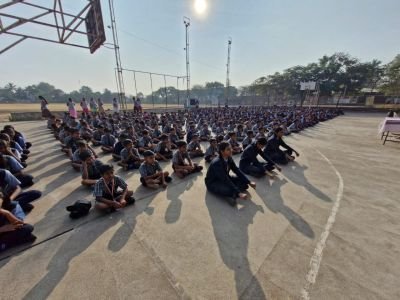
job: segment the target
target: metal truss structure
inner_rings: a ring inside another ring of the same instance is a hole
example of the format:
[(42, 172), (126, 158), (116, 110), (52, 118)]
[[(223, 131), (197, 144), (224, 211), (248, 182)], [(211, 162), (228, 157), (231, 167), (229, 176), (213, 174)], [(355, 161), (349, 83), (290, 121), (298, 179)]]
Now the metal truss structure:
[[(101, 10), (100, 0), (88, 0), (83, 2), (81, 7), (78, 12), (74, 13), (66, 12), (63, 6), (63, 0), (49, 0), (47, 6), (38, 5), (38, 1), (18, 0), (12, 0), (0, 5), (0, 36), (5, 35), (17, 37), (18, 39), (0, 50), (1, 54), (27, 39), (33, 39), (89, 49), (91, 53), (95, 52), (105, 41), (105, 34), (103, 20)], [(48, 34), (44, 36), (39, 34), (38, 30), (34, 30), (38, 26), (51, 28), (55, 34), (54, 38), (49, 37)], [(71, 41), (74, 35), (87, 36), (88, 44)], [(22, 15), (30, 7), (30, 13), (35, 13), (32, 15)], [(17, 16), (16, 10), (19, 12)]]

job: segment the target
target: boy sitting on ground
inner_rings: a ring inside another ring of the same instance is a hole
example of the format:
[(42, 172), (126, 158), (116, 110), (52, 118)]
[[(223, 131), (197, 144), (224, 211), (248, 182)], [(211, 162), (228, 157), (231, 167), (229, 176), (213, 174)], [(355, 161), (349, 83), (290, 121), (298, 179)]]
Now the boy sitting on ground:
[(104, 134), (104, 126), (100, 125), (93, 133), (91, 141), (92, 141), (94, 147), (95, 146), (100, 146), (101, 144), (101, 138)]
[(243, 151), (238, 142), (236, 138), (236, 133), (234, 132), (229, 132), (229, 139), (228, 141), (231, 146), (233, 155), (242, 153)]
[(243, 150), (244, 148), (245, 150), (247, 146), (251, 144), (252, 144), (254, 136), (254, 132), (252, 130), (248, 130), (247, 133), (247, 135), (244, 139), (242, 143)]
[(191, 160), (187, 151), (187, 143), (184, 141), (178, 141), (177, 144), (178, 150), (174, 153), (172, 161), (173, 165), (172, 166), (176, 174), (179, 178), (183, 178), (190, 174), (202, 171), (203, 167), (193, 163)]
[(202, 151), (201, 146), (199, 140), (199, 136), (198, 134), (194, 134), (191, 141), (187, 146), (188, 151), (189, 155), (191, 158), (202, 157), (204, 156), (204, 152)]
[(118, 138), (118, 142), (114, 145), (114, 148), (112, 156), (115, 162), (116, 161), (120, 161), (121, 159), (120, 153), (124, 148), (124, 144), (123, 146), (124, 141), (128, 138), (126, 134), (125, 133), (121, 133)]
[(82, 163), (81, 166), (82, 181), (81, 182), (82, 185), (90, 187), (94, 186), (98, 179), (102, 178), (101, 177), (99, 169), (103, 164), (100, 160), (96, 159), (95, 158), (90, 151), (87, 150), (82, 152), (79, 156)]
[(72, 162), (72, 166), (76, 171), (80, 171), (82, 163), (81, 159), (80, 158), (80, 154), (85, 151), (89, 151), (94, 158), (97, 158), (97, 156), (93, 149), (83, 140), (80, 140), (76, 142), (76, 144), (78, 147), (78, 148), (73, 154)]
[(154, 148), (151, 137), (150, 138), (149, 133), (147, 130), (143, 130), (142, 134), (143, 134), (138, 143), (139, 149), (139, 153), (142, 153), (147, 150), (153, 150)]
[(218, 146), (217, 141), (215, 138), (211, 138), (210, 141), (210, 145), (207, 149), (205, 153), (205, 160), (208, 164), (209, 163), (216, 157), (218, 157)]
[(155, 148), (156, 158), (159, 161), (167, 161), (171, 159), (173, 155), (172, 152), (169, 140), (168, 139), (168, 135), (164, 134), (163, 133), (160, 137), (160, 141)]
[(144, 152), (144, 162), (141, 164), (139, 169), (141, 176), (140, 180), (143, 186), (155, 189), (161, 187), (166, 188), (168, 183), (172, 181), (172, 178), (170, 177), (168, 172), (164, 172), (159, 164), (155, 159), (155, 155), (152, 151), (148, 150)]
[(103, 152), (108, 153), (113, 153), (114, 149), (114, 145), (116, 142), (116, 138), (111, 134), (111, 130), (107, 128), (104, 130), (104, 134), (101, 139), (101, 148)]
[(208, 124), (204, 124), (203, 127), (200, 132), (200, 140), (203, 141), (209, 141), (209, 140), (211, 137), (211, 132), (208, 128)]
[(121, 157), (121, 161), (117, 164), (120, 165), (126, 171), (136, 169), (138, 169), (143, 161), (144, 160), (140, 158), (140, 155), (137, 149), (133, 147), (133, 143), (131, 139), (125, 139), (123, 143), (124, 148), (121, 151), (120, 155)]
[(93, 194), (95, 198), (96, 202), (96, 208), (103, 211), (108, 212), (112, 212), (116, 210), (124, 207), (130, 204), (134, 204), (135, 202), (132, 191), (128, 190), (128, 186), (124, 180), (120, 177), (114, 174), (114, 170), (112, 165), (104, 165), (99, 168), (99, 171), (102, 177), (95, 183)]

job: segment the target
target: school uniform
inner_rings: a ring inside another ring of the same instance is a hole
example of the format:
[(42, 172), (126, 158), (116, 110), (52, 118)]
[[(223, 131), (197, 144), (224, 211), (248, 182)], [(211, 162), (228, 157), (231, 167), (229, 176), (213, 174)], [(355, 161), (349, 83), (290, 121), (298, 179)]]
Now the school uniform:
[(216, 156), (217, 154), (218, 156), (218, 146), (214, 147), (210, 145), (206, 150), (205, 155), (205, 161), (209, 163), (210, 161), (211, 163), (212, 158)]
[(124, 180), (120, 177), (116, 175), (114, 175), (114, 176), (110, 183), (108, 184), (105, 183), (104, 178), (100, 178), (95, 184), (93, 194), (96, 199), (96, 200), (97, 204), (99, 201), (101, 204), (101, 200), (99, 200), (96, 198), (104, 198), (108, 200), (114, 201), (117, 197), (121, 196), (123, 192), (128, 186)]
[[(87, 167), (88, 179), (93, 180), (97, 180), (101, 178), (101, 175), (99, 171), (100, 167), (104, 164), (99, 160), (98, 159), (94, 160), (92, 164), (87, 164)], [(81, 173), (83, 173), (83, 166), (81, 166)]]
[(198, 153), (194, 154), (190, 153), (190, 152), (198, 150), (201, 150), (201, 146), (199, 142), (197, 142), (191, 141), (187, 146), (187, 150), (191, 158), (199, 157), (203, 157), (205, 155), (203, 154)]
[[(239, 169), (246, 174), (253, 176), (258, 177), (265, 175), (265, 171), (273, 171), (275, 163), (260, 149), (258, 149), (255, 143), (253, 143), (246, 147), (240, 158), (239, 165)], [(259, 154), (267, 163), (265, 164), (261, 163), (257, 158)]]
[(244, 149), (253, 142), (252, 138), (251, 138), (248, 136), (246, 136), (243, 141), (242, 144), (243, 149)]
[[(248, 189), (250, 182), (249, 180), (237, 166), (230, 156), (226, 161), (222, 157), (218, 157), (213, 160), (210, 165), (207, 171), (207, 174), (205, 178), (205, 182), (207, 189), (211, 192), (220, 196), (227, 197), (237, 198), (239, 193), (243, 192)], [(236, 177), (229, 175), (230, 171), (236, 174)]]
[[(4, 169), (0, 169), (0, 189), (4, 196), (9, 197), (15, 190), (19, 186), (21, 186), (21, 182), (13, 175), (9, 171)], [(41, 197), (42, 193), (39, 191), (33, 190), (29, 190), (31, 191), (22, 192), (16, 197), (14, 201), (19, 203), (24, 211), (29, 211), (31, 209), (31, 205), (29, 203)]]
[[(36, 238), (32, 234), (34, 227), (29, 224), (23, 224), (22, 226), (12, 231), (0, 233), (0, 252), (24, 243), (33, 242)], [(0, 227), (1, 227), (10, 223), (4, 216), (0, 216)]]
[(133, 154), (134, 155), (138, 158), (137, 159), (131, 158), (128, 160), (130, 153), (127, 148), (123, 148), (120, 153), (121, 159), (123, 161), (128, 165), (128, 169), (138, 169), (140, 165), (140, 155), (137, 149), (136, 148), (132, 148), (131, 150)]
[(112, 135), (108, 135), (104, 134), (101, 138), (101, 143), (104, 147), (105, 146), (113, 147), (116, 142), (116, 138)]
[[(288, 158), (287, 160), (286, 154), (290, 156), (291, 156), (294, 151), (291, 147), (286, 144), (281, 138), (279, 138), (274, 134), (268, 139), (267, 144), (264, 150), (264, 153), (274, 161), (279, 164), (283, 164), (284, 165), (288, 163)], [(285, 151), (281, 150), (280, 147), (286, 149)]]
[(161, 172), (162, 170), (160, 164), (156, 161), (155, 160), (153, 164), (149, 164), (145, 162), (144, 162), (140, 165), (139, 170), (141, 176), (140, 180), (143, 186), (147, 186), (145, 179), (146, 177), (154, 175), (158, 172)]
[(19, 174), (24, 168), (14, 157), (6, 155), (3, 155), (3, 160), (4, 164), (0, 167), (3, 168), (11, 172), (11, 174), (15, 176), (20, 182), (20, 184), (21, 188), (25, 188), (33, 185), (33, 176), (32, 176), (28, 174)]
[(167, 147), (167, 143), (161, 141), (156, 145), (155, 152), (160, 154), (169, 159), (171, 159), (173, 154), (172, 155), (172, 151)]

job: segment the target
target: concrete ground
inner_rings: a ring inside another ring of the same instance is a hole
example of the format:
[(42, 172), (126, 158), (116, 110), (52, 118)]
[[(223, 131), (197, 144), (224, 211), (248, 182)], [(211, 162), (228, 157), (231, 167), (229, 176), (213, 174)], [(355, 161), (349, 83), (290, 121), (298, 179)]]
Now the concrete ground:
[[(35, 225), (36, 244), (0, 254), (1, 299), (175, 299), (184, 298), (207, 299), (400, 299), (400, 255), (400, 144), (388, 143), (383, 147), (376, 131), (383, 115), (351, 114), (321, 124), (285, 140), (302, 154), (296, 162), (286, 167), (276, 179), (257, 179), (257, 189), (250, 191), (251, 201), (242, 201), (236, 210), (206, 191), (203, 182), (205, 173), (182, 180), (177, 179), (164, 191), (148, 191), (138, 185), (139, 179), (137, 171), (129, 173), (117, 170), (126, 179), (138, 200), (136, 206), (105, 216), (93, 211), (87, 217), (77, 220), (70, 220), (64, 208), (80, 198), (91, 199), (91, 191), (80, 186), (79, 174), (71, 169), (69, 162), (59, 149), (59, 145), (48, 133), (43, 122), (26, 122), (15, 124), (34, 144), (27, 172), (33, 173), (37, 182), (33, 188), (43, 191), (43, 197), (35, 203), (35, 208), (26, 220)], [(171, 170), (169, 165), (164, 164), (166, 170)]]

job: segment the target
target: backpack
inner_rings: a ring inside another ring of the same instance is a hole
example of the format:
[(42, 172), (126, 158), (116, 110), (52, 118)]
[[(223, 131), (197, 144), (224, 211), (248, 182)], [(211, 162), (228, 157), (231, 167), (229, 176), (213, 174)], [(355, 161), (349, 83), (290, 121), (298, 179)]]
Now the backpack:
[(77, 200), (73, 205), (66, 207), (66, 210), (70, 212), (70, 218), (75, 219), (88, 215), (89, 212), (92, 206), (91, 201), (85, 200)]

